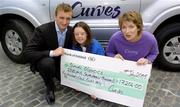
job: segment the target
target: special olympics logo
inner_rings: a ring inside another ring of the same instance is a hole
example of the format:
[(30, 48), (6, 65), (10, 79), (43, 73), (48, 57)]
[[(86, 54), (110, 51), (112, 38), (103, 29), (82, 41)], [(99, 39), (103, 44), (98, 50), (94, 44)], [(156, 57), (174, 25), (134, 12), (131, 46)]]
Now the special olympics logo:
[(90, 61), (95, 61), (95, 57), (93, 57), (89, 56), (88, 59)]

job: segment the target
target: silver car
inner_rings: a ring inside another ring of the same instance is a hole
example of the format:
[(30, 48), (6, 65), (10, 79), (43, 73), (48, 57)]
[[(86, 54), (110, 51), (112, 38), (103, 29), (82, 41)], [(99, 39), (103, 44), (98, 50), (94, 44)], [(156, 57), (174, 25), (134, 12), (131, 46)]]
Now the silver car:
[(72, 25), (79, 21), (85, 21), (91, 28), (93, 32), (94, 37), (99, 40), (105, 48), (110, 37), (115, 31), (119, 30), (118, 21), (118, 16), (125, 12), (130, 10), (134, 10), (140, 12), (143, 18), (144, 24), (144, 29), (153, 33), (158, 41), (160, 53), (157, 58), (156, 62), (159, 67), (163, 66), (163, 69), (180, 70), (180, 8), (180, 0), (168, 0), (170, 1), (162, 0), (23, 0), (0, 0), (0, 33), (1, 43), (4, 50), (7, 56), (14, 61), (18, 63), (25, 63), (23, 56), (23, 52), (25, 47), (27, 43), (30, 38), (34, 28), (44, 23), (54, 20), (54, 13), (56, 5), (60, 3), (65, 2), (71, 4), (74, 12), (73, 17), (71, 24)]

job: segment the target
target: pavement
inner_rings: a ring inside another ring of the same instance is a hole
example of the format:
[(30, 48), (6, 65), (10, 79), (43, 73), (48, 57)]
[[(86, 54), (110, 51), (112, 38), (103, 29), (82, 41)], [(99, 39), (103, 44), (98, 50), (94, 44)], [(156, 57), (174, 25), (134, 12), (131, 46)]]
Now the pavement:
[[(48, 105), (44, 98), (46, 89), (45, 88), (43, 81), (39, 75), (38, 73), (34, 74), (29, 70), (29, 66), (28, 64), (22, 65), (24, 64), (17, 64), (8, 59), (0, 47), (0, 107), (123, 107), (125, 106), (106, 101), (102, 100), (93, 100), (90, 96), (86, 94), (67, 87), (65, 86), (61, 86), (56, 80), (56, 91), (55, 93), (56, 97), (56, 101), (54, 105)], [(180, 72), (178, 72), (164, 71), (155, 67), (153, 67), (147, 90), (143, 107), (180, 107)]]

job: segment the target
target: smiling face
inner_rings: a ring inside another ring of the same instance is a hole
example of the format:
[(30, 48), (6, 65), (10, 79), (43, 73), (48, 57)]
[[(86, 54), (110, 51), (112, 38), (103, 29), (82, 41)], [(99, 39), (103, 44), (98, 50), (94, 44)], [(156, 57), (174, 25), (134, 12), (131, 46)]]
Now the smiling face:
[(72, 17), (72, 12), (65, 12), (62, 10), (60, 11), (58, 11), (56, 16), (55, 19), (59, 28), (62, 32), (66, 29), (69, 24)]
[(86, 41), (87, 37), (87, 33), (85, 31), (82, 27), (76, 27), (74, 30), (74, 34), (76, 42), (80, 44), (80, 45), (84, 45)]
[(131, 42), (135, 42), (139, 40), (140, 39), (140, 35), (138, 35), (139, 30), (135, 24), (131, 21), (125, 21), (122, 23), (121, 30), (126, 40), (130, 41)]
[(55, 20), (59, 28), (62, 32), (66, 29), (69, 24), (72, 17), (73, 12), (72, 8), (69, 4), (63, 3), (58, 5), (57, 6), (55, 12)]

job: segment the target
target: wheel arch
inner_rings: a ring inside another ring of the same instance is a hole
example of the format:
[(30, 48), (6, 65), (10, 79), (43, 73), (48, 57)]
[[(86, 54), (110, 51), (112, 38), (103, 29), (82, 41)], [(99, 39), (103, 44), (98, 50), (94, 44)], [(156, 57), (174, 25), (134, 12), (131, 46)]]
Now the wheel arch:
[(36, 28), (35, 27), (30, 21), (23, 17), (15, 14), (3, 14), (5, 15), (1, 15), (0, 18), (0, 40), (2, 40), (2, 36), (1, 35), (3, 26), (6, 22), (7, 21), (12, 19), (16, 20), (20, 20), (24, 22), (32, 29)]
[(180, 13), (179, 15), (176, 15), (167, 19), (159, 25), (153, 33), (157, 39), (159, 37), (156, 36), (159, 31), (164, 27), (170, 24), (175, 23), (180, 23), (180, 19), (179, 21), (180, 17)]

